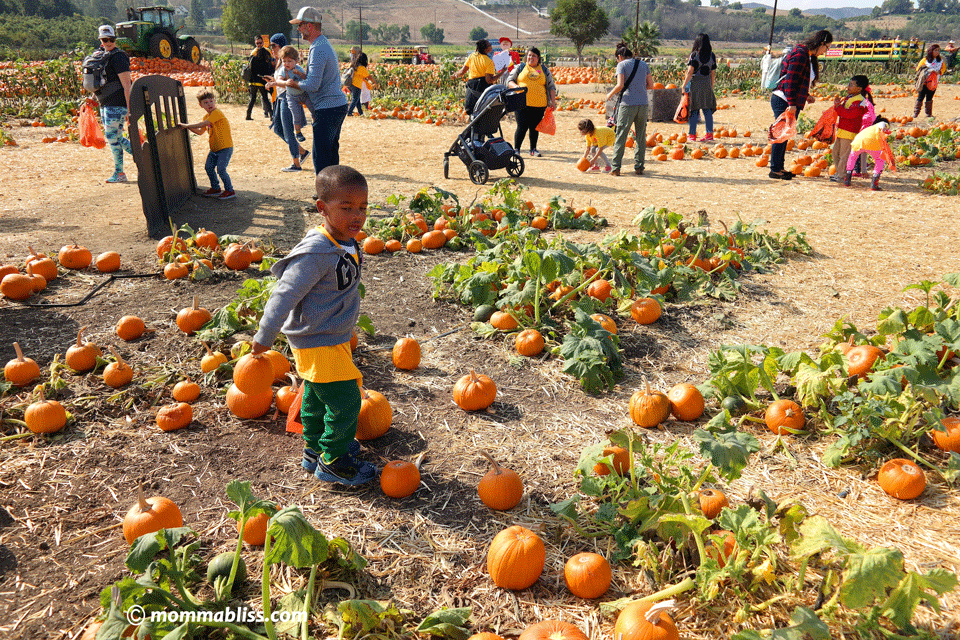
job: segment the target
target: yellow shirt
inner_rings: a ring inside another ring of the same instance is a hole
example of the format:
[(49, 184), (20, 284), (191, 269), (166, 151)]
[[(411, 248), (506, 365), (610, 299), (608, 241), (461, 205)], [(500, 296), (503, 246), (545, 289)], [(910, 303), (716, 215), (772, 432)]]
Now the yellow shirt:
[(370, 74), (365, 66), (358, 66), (354, 71), (352, 83), (354, 87), (358, 88), (362, 88), (362, 83)]
[(527, 87), (526, 100), (527, 106), (534, 107), (546, 107), (548, 103), (545, 86), (546, 82), (546, 77), (542, 69), (538, 66), (525, 65), (523, 69), (517, 77), (517, 84)]
[(877, 151), (883, 149), (887, 133), (880, 128), (879, 123), (866, 128), (857, 134), (852, 143), (852, 151), (866, 150)]
[(213, 126), (208, 129), (210, 136), (209, 143), (211, 151), (216, 152), (225, 149), (233, 147), (233, 143), (229, 123), (222, 112), (218, 109), (214, 109), (213, 111), (204, 116), (203, 120), (211, 122)]
[(483, 77), (487, 74), (496, 75), (495, 66), (491, 58), (486, 55), (475, 52), (467, 59), (468, 70), (467, 79), (471, 80), (479, 77)]
[(589, 134), (584, 136), (588, 146), (593, 147), (603, 147), (612, 146), (615, 141), (615, 131), (611, 128), (603, 126), (599, 127), (595, 127), (594, 134)]
[(352, 360), (352, 354), (349, 342), (340, 345), (315, 347), (307, 349), (292, 349), (297, 370), (302, 379), (315, 383), (323, 383), (357, 379), (363, 377)]

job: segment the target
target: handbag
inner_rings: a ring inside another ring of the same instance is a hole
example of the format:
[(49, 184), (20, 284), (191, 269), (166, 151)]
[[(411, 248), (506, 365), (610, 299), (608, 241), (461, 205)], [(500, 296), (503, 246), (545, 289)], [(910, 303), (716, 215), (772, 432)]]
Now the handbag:
[(835, 134), (838, 117), (835, 107), (829, 107), (822, 115), (815, 125), (810, 135), (817, 140), (828, 144), (833, 142), (835, 138)]
[(250, 64), (248, 62), (243, 68), (241, 73), (243, 81), (247, 83), (251, 82), (252, 74), (252, 69)]
[(639, 67), (639, 61), (634, 58), (634, 67), (626, 81), (623, 87), (618, 94), (617, 100), (612, 112), (608, 117), (607, 122), (607, 126), (611, 128), (615, 128), (616, 122), (616, 114), (622, 100), (623, 91), (625, 91), (627, 87), (629, 87)]
[(689, 93), (684, 92), (682, 96), (673, 119), (677, 124), (684, 124), (688, 122), (689, 116)]
[(343, 74), (341, 77), (341, 83), (343, 87), (348, 87), (352, 86), (353, 82), (354, 68), (350, 66)]
[(548, 107), (545, 112), (541, 122), (534, 128), (539, 132), (549, 135), (556, 135), (556, 123), (553, 109)]

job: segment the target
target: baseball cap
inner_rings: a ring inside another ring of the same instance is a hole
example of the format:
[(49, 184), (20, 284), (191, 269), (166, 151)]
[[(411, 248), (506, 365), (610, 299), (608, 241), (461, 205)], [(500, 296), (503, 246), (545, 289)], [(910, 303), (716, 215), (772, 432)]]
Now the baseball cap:
[(499, 41), (502, 46), (505, 42), (510, 43), (512, 46), (512, 40), (508, 37), (504, 36), (504, 37), (499, 38)]
[(109, 25), (101, 25), (98, 30), (98, 38), (111, 38), (115, 37), (115, 32), (113, 27)]
[(290, 21), (290, 24), (311, 23), (322, 24), (322, 16), (319, 10), (313, 7), (304, 6), (300, 9), (297, 15), (297, 17)]

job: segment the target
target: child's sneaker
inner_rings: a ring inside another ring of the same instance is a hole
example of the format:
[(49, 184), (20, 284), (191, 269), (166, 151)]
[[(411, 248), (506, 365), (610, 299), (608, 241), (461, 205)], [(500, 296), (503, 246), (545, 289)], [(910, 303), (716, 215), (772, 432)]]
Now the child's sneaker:
[(330, 462), (325, 462), (322, 456), (318, 458), (316, 470), (314, 476), (323, 482), (338, 483), (353, 486), (367, 483), (376, 479), (377, 470), (371, 463), (359, 460), (348, 453)]
[(226, 190), (217, 197), (221, 200), (234, 199), (236, 194), (234, 190)]
[(120, 171), (116, 171), (110, 178), (106, 179), (106, 183), (127, 183), (127, 178), (124, 172)]
[(713, 133), (709, 132), (705, 134), (704, 135), (701, 140), (705, 142), (708, 141), (713, 141), (714, 137)]
[(601, 170), (605, 173), (610, 173), (612, 169), (613, 168), (609, 165), (607, 165)]
[(300, 142), (305, 142), (306, 140), (305, 136), (300, 132), (297, 132), (295, 138)]
[(221, 189), (212, 187), (205, 191), (202, 195), (206, 197), (219, 197), (222, 193)]
[(592, 165), (588, 170), (588, 172), (600, 172), (601, 170), (599, 166), (600, 165)]
[[(305, 447), (303, 453), (302, 467), (311, 474), (316, 471), (318, 461), (320, 454), (316, 451), (309, 447)], [(348, 444), (348, 455), (353, 456), (359, 455), (361, 448), (360, 443), (355, 439)]]

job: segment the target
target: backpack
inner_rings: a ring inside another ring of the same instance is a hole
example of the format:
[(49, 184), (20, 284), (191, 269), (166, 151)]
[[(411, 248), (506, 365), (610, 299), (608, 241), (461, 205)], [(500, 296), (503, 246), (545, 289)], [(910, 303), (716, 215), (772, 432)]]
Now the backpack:
[(241, 75), (244, 82), (249, 83), (252, 78), (252, 66), (248, 63), (242, 68)]
[(763, 89), (770, 90), (775, 90), (782, 77), (782, 67), (785, 56), (774, 58), (768, 53), (765, 53), (761, 60), (761, 85)]
[(348, 67), (343, 74), (341, 78), (341, 83), (343, 87), (350, 87), (353, 85), (354, 67)]
[(106, 81), (106, 69), (116, 49), (108, 53), (104, 49), (99, 49), (92, 54), (84, 58), (82, 65), (82, 83), (84, 90), (94, 93), (99, 98), (106, 98), (122, 86), (118, 80), (110, 83)]

